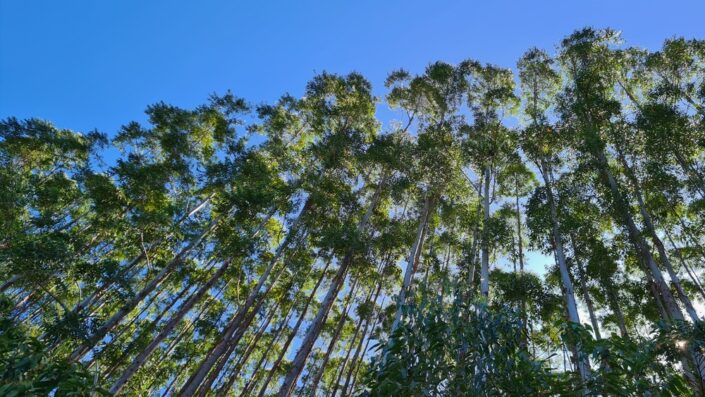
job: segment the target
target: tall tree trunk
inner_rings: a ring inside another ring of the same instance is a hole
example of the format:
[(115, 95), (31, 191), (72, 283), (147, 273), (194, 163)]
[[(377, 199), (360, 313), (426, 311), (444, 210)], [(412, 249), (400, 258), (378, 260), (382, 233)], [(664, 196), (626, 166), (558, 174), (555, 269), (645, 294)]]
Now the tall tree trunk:
[(672, 248), (679, 260), (683, 268), (685, 268), (691, 280), (700, 294), (701, 298), (705, 301), (705, 291), (702, 285), (695, 272), (690, 267), (685, 259), (681, 254), (678, 248), (672, 239), (669, 232), (666, 229), (665, 233), (670, 244), (671, 244)]
[[(339, 370), (333, 389), (331, 393), (331, 397), (335, 397), (340, 386), (340, 382), (348, 362), (357, 338), (360, 333), (363, 322), (366, 324), (360, 337), (360, 341), (358, 345), (361, 344), (367, 331), (367, 325), (370, 322), (360, 317), (352, 338), (349, 344), (347, 352), (343, 362)], [(370, 302), (374, 305), (379, 295), (381, 288), (381, 279), (370, 301), (369, 295), (365, 302)], [(351, 363), (351, 368), (354, 360)]]
[[(518, 179), (515, 179), (515, 213), (517, 225), (518, 254), (519, 264), (519, 269), (523, 278), (524, 276), (524, 263), (523, 244), (522, 223), (520, 206)], [(527, 308), (527, 302), (524, 298), (520, 305), (521, 320), (523, 325), (523, 331), (521, 344), (526, 351), (528, 351), (529, 341), (528, 319)]]
[[(220, 396), (224, 396), (234, 383), (234, 381), (238, 378), (241, 367), (245, 364), (250, 353), (246, 351), (246, 355), (239, 358), (238, 362), (233, 369), (230, 375), (230, 378), (226, 384), (220, 388), (217, 395)], [(289, 323), (295, 311), (293, 304), (289, 306), (285, 320), (280, 325), (272, 341), (270, 349), (274, 349), (274, 346), (278, 340), (284, 329)], [(227, 360), (232, 353), (232, 349), (224, 356), (223, 360)], [(309, 275), (313, 272), (313, 266), (305, 276), (304, 279), (308, 279)], [(199, 395), (205, 395), (206, 388), (201, 388), (201, 391)], [(247, 349), (255, 348), (256, 341)], [(252, 387), (253, 383), (249, 383), (248, 386)], [(220, 369), (216, 369), (216, 373), (220, 371)], [(250, 393), (246, 386), (247, 393)], [(234, 349), (235, 345), (230, 348)], [(319, 253), (316, 258), (318, 258)]]
[(490, 194), (491, 172), (490, 167), (486, 166), (484, 170), (484, 190), (482, 199), (483, 201), (483, 222), (481, 246), (481, 258), (480, 287), (481, 293), (486, 299), (489, 294), (489, 230), (490, 208)]
[[(473, 228), (471, 249), (468, 255), (468, 292), (471, 291), (474, 285), (478, 248), (480, 244), (481, 233), (480, 228), (480, 222), (476, 222)], [(477, 207), (477, 213), (479, 217), (483, 210), (482, 200), (478, 200)], [(480, 179), (478, 190), (481, 191), (483, 186), (482, 179)], [(465, 300), (469, 299), (469, 296), (465, 296)]]
[(705, 198), (705, 180), (701, 174), (697, 170), (693, 168), (692, 164), (683, 157), (678, 148), (673, 148), (672, 151), (674, 154), (677, 161), (688, 177), (689, 175), (689, 179), (695, 179), (695, 183), (696, 188), (703, 198)]
[[(273, 349), (279, 339), (294, 313), (294, 306), (290, 305), (288, 312), (284, 319), (279, 326), (272, 337), (270, 347), (266, 349), (261, 353), (260, 358), (251, 373), (250, 380), (248, 381), (240, 394), (242, 396), (249, 395), (250, 391), (256, 384), (260, 377), (259, 370), (269, 354)], [(257, 338), (252, 342), (243, 356), (234, 367), (229, 376), (228, 380), (217, 392), (217, 397), (225, 397), (234, 384), (235, 380), (240, 379), (240, 372), (247, 361), (254, 348), (258, 346), (258, 341), (262, 334), (259, 334)], [(200, 395), (205, 396), (207, 391), (202, 388)]]
[(594, 306), (593, 302), (586, 284), (586, 274), (583, 266), (579, 259), (579, 247), (576, 243), (575, 235), (571, 232), (570, 237), (574, 255), (574, 259), (578, 272), (580, 288), (588, 310), (588, 312), (593, 330), (596, 339), (602, 339), (600, 331), (599, 323), (596, 318)]
[(133, 297), (129, 300), (109, 319), (85, 342), (73, 351), (69, 357), (69, 361), (76, 361), (101, 340), (130, 312), (147, 296), (165, 280), (182, 260), (210, 234), (214, 230), (225, 213), (223, 213), (215, 219), (211, 221), (210, 225), (195, 239), (185, 247), (148, 283)]
[[(178, 395), (185, 397), (189, 397), (193, 396), (203, 381), (216, 363), (225, 352), (234, 344), (231, 340), (232, 335), (239, 329), (247, 326), (242, 324), (243, 320), (249, 323), (247, 316), (248, 312), (253, 311), (252, 316), (248, 316), (250, 321), (254, 315), (255, 310), (251, 310), (253, 305), (258, 300), (257, 306), (259, 306), (275, 282), (272, 281), (266, 291), (260, 297), (260, 291), (263, 286), (288, 245), (298, 233), (299, 223), (312, 205), (312, 201), (309, 197), (299, 215), (290, 228), (284, 240), (279, 246), (273, 257), (270, 261), (267, 267), (258, 280), (257, 284), (249, 294), (244, 304), (238, 308), (238, 310), (223, 332), (220, 339), (209, 352), (196, 370), (182, 387)], [(281, 272), (281, 270), (277, 275), (277, 279)]]
[[(313, 320), (284, 380), (277, 395), (280, 397), (288, 397), (291, 393), (302, 371), (306, 361), (317, 338), (326, 320), (331, 307), (343, 284), (348, 269), (354, 258), (354, 251), (349, 250), (344, 257), (324, 299), (323, 300), (316, 316)], [(367, 230), (367, 226), (373, 212), (380, 200), (383, 187), (386, 185), (387, 173), (384, 172), (378, 184), (365, 215), (358, 225), (358, 233), (365, 233)]]
[(341, 264), (332, 281), (329, 289), (316, 316), (311, 323), (304, 339), (295, 357), (278, 393), (278, 397), (288, 397), (292, 391), (315, 342), (326, 320), (331, 307), (343, 284), (347, 270), (353, 257), (346, 257)]
[(273, 364), (265, 380), (258, 393), (258, 397), (263, 397), (269, 384), (284, 358), (285, 357), (289, 347), (295, 338), (302, 323), (303, 323), (309, 307), (316, 294), (321, 283), (325, 277), (325, 274), (333, 258), (327, 260), (319, 278), (300, 313), (300, 314), (294, 327), (290, 333), (277, 359)]
[(656, 287), (664, 302), (665, 307), (669, 314), (673, 319), (682, 321), (684, 318), (682, 313), (650, 251), (641, 233), (637, 227), (634, 221), (629, 208), (614, 177), (609, 169), (609, 165), (603, 149), (598, 149), (595, 154), (595, 158), (600, 172), (607, 187), (610, 191), (615, 205), (615, 209), (621, 216), (623, 224), (627, 229), (629, 238), (636, 251), (642, 257), (654, 280)]
[[(125, 275), (133, 269), (141, 262), (147, 258), (149, 253), (166, 241), (173, 237), (175, 233), (172, 231), (160, 237), (149, 245), (146, 249), (142, 249), (139, 255), (134, 258), (128, 263), (120, 269), (120, 274)], [(112, 281), (109, 283), (103, 285), (86, 298), (80, 302), (74, 307), (73, 312), (77, 313), (91, 305), (115, 283)], [(183, 222), (202, 210), (211, 200), (216, 194), (211, 194), (200, 202), (192, 209), (181, 216), (174, 224), (172, 228), (174, 229), (179, 227)]]
[(327, 349), (320, 366), (313, 380), (311, 388), (311, 393), (312, 397), (315, 397), (318, 386), (322, 378), (329, 360), (336, 346), (342, 330), (345, 325), (349, 311), (357, 291), (351, 289), (350, 294), (350, 298), (346, 304), (341, 314), (341, 318), (338, 320)]
[(113, 385), (110, 390), (110, 393), (116, 394), (120, 392), (125, 383), (137, 372), (161, 343), (173, 330), (176, 326), (183, 318), (200, 300), (222, 276), (230, 265), (231, 261), (226, 261), (196, 293), (180, 306), (178, 311), (172, 316), (162, 329), (132, 362), (125, 370), (117, 381)]
[[(365, 342), (365, 347), (363, 350), (362, 348), (365, 337), (368, 333), (368, 328), (370, 324), (370, 321), (366, 321), (364, 329), (362, 333), (362, 337), (359, 342), (352, 360), (341, 394), (342, 397), (347, 396), (348, 387), (353, 387), (354, 379), (361, 362), (364, 358), (364, 355), (367, 350), (370, 341), (373, 335), (367, 335), (367, 342)], [(373, 313), (375, 320), (372, 324), (372, 330), (373, 332), (378, 323), (379, 319), (378, 313)], [(378, 298), (380, 289), (378, 285), (378, 291), (375, 293)], [(386, 298), (382, 302), (382, 307)]]
[[(558, 216), (556, 200), (553, 193), (553, 187), (554, 183), (552, 171), (550, 165), (544, 160), (542, 164), (542, 171), (548, 202), (550, 209), (554, 250), (560, 273), (566, 304), (566, 311), (570, 322), (577, 324), (581, 324), (578, 312), (573, 285), (567, 265)], [(577, 365), (579, 374), (583, 382), (588, 380), (590, 376), (590, 370), (588, 358), (584, 357), (578, 346), (574, 346), (575, 354), (574, 360)]]
[[(159, 311), (159, 313), (139, 334), (135, 335), (119, 357), (112, 364), (110, 368), (103, 372), (103, 378), (109, 378), (118, 368), (130, 355), (134, 347), (144, 339), (151, 336), (152, 332), (159, 324), (162, 319), (174, 306), (179, 301), (185, 296), (186, 292), (191, 290), (191, 286), (187, 285), (176, 297), (174, 297), (166, 307)], [(95, 354), (86, 366), (87, 368), (91, 368), (105, 352), (104, 350), (99, 354)], [(195, 293), (195, 291), (191, 291), (190, 296)], [(117, 339), (113, 339), (114, 342)]]
[(518, 185), (518, 181), (514, 181), (516, 182), (515, 189), (516, 198), (515, 207), (517, 227), (518, 249), (518, 256), (521, 273), (524, 271), (524, 264), (522, 230), (522, 224), (520, 206), (519, 194)]
[(624, 168), (626, 174), (633, 186), (639, 209), (643, 219), (646, 230), (658, 252), (661, 260), (665, 266), (673, 284), (681, 301), (690, 317), (695, 322), (700, 321), (690, 299), (687, 296), (680, 282), (680, 278), (674, 270), (671, 263), (663, 243), (656, 232), (654, 224), (651, 215), (647, 209), (643, 199), (643, 195), (641, 189), (641, 185), (636, 175), (631, 168), (622, 152), (618, 149), (618, 157)]
[[(273, 307), (262, 321), (261, 325), (255, 331), (252, 342), (246, 347), (240, 360), (233, 369), (233, 375), (231, 379), (236, 379), (236, 373), (239, 374), (241, 367), (245, 365), (254, 349), (258, 347), (258, 342), (265, 332), (271, 323), (279, 308), (281, 302), (275, 302), (275, 306)], [(204, 396), (209, 393), (212, 385), (217, 379), (227, 360), (225, 357), (223, 363), (213, 371), (207, 381), (202, 384), (197, 390), (199, 396)], [(229, 382), (220, 389), (226, 391), (229, 389)], [(234, 351), (236, 346), (232, 346)]]
[(622, 311), (620, 305), (619, 300), (617, 296), (617, 292), (615, 289), (611, 280), (609, 280), (606, 286), (607, 292), (607, 296), (609, 303), (611, 309), (616, 318), (621, 337), (625, 338), (629, 338), (629, 334), (626, 326), (626, 322)]
[(582, 292), (587, 308), (594, 334), (596, 339), (602, 339), (600, 329), (599, 323), (596, 316), (593, 302), (588, 290), (585, 280), (585, 274), (581, 264), (577, 264), (579, 272), (581, 292)]
[(400, 323), (403, 309), (407, 299), (406, 295), (409, 291), (413, 277), (414, 270), (416, 267), (416, 262), (419, 257), (420, 249), (423, 243), (424, 230), (425, 230), (428, 220), (431, 204), (431, 197), (427, 194), (424, 200), (424, 205), (419, 217), (419, 223), (417, 229), (415, 241), (410, 250), (404, 275), (404, 280), (399, 292), (398, 299), (397, 308), (394, 321), (392, 326), (391, 333), (393, 333), (398, 327)]

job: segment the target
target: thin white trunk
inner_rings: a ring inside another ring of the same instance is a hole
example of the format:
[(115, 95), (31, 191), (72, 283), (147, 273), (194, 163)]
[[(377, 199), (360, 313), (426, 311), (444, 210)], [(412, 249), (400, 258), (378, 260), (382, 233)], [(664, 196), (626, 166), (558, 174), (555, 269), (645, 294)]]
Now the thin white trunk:
[(484, 178), (483, 209), (483, 228), (481, 244), (481, 260), (480, 283), (481, 294), (487, 298), (489, 294), (489, 232), (490, 206), (490, 186), (491, 178), (489, 165), (484, 169)]
[(420, 248), (422, 245), (424, 230), (427, 224), (431, 203), (431, 198), (427, 195), (424, 201), (424, 206), (419, 218), (419, 223), (416, 234), (416, 238), (410, 250), (404, 275), (403, 284), (399, 292), (396, 314), (391, 331), (393, 333), (398, 327), (401, 320), (402, 310), (407, 298), (406, 295), (410, 288), (417, 259), (420, 253)]
[[(558, 263), (566, 304), (566, 309), (569, 321), (577, 324), (581, 324), (576, 302), (574, 288), (567, 265), (562, 237), (560, 230), (560, 225), (558, 217), (556, 200), (553, 194), (553, 187), (554, 183), (552, 171), (549, 165), (544, 162), (542, 165), (543, 171), (544, 181), (550, 209), (552, 228), (552, 234), (556, 259)], [(579, 375), (583, 381), (587, 381), (590, 376), (590, 371), (589, 362), (586, 357), (582, 357), (582, 353), (578, 347), (575, 347), (577, 357), (574, 358), (578, 366)]]

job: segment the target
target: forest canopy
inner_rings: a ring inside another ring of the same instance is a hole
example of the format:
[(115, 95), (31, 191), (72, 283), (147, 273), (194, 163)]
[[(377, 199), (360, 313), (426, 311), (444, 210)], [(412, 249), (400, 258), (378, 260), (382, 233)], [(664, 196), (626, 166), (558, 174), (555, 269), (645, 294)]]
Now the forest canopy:
[[(456, 64), (437, 61), (418, 74), (401, 69), (389, 73), (382, 96), (375, 95), (371, 84), (361, 73), (315, 75), (301, 96), (285, 95), (273, 103), (256, 105), (228, 91), (191, 110), (160, 102), (146, 108), (147, 122), (127, 122), (117, 133), (76, 132), (37, 118), (0, 120), (0, 395), (259, 396), (705, 396), (705, 64), (705, 40), (670, 38), (653, 52), (625, 44), (616, 30), (584, 28), (564, 38), (552, 52), (529, 48), (515, 65), (499, 66), (469, 59)], [(395, 120), (381, 120), (378, 106), (394, 108)]]

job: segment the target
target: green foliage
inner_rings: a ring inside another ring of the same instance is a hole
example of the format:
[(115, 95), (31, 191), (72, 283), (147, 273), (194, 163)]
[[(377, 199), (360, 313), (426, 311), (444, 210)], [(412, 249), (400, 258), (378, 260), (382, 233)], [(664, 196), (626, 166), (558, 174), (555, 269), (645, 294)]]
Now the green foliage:
[(10, 315), (13, 304), (6, 296), (1, 296), (0, 301), (0, 368), (0, 394), (4, 396), (40, 396), (44, 395), (65, 396), (90, 396), (98, 394), (109, 395), (107, 392), (94, 384), (95, 376), (79, 364), (72, 364), (55, 357), (50, 357), (46, 355), (47, 346), (34, 336), (29, 335), (26, 328), (13, 320)]
[(457, 298), (447, 302), (436, 296), (422, 294), (415, 303), (404, 307), (405, 321), (391, 336), (388, 343), (377, 346), (378, 353), (366, 378), (365, 390), (361, 395), (378, 396), (404, 395), (415, 396), (451, 396), (556, 395), (556, 388), (566, 383), (561, 375), (552, 373), (547, 363), (532, 358), (522, 345), (523, 326), (517, 312), (507, 307), (490, 308), (481, 301), (466, 303)]

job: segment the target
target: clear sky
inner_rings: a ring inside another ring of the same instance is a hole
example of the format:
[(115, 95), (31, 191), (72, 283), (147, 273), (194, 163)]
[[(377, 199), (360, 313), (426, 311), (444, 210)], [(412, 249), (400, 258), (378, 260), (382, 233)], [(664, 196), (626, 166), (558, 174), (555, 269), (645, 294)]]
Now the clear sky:
[(272, 101), (285, 92), (300, 94), (307, 81), (317, 72), (361, 72), (371, 80), (379, 96), (384, 94), (383, 82), (387, 72), (401, 67), (417, 72), (434, 60), (455, 62), (468, 58), (512, 67), (520, 55), (532, 45), (552, 50), (562, 37), (583, 26), (610, 27), (621, 30), (629, 44), (656, 49), (665, 38), (677, 35), (705, 38), (705, 0), (556, 1), (500, 0), (468, 1), (336, 1), (220, 1), (212, 0), (190, 1), (100, 1), (0, 0), (0, 116), (39, 117), (53, 121), (57, 126), (83, 131), (95, 128), (112, 135), (126, 121), (144, 119), (143, 108), (159, 100), (186, 107), (202, 104), (210, 93), (222, 93), (229, 89), (255, 103)]

